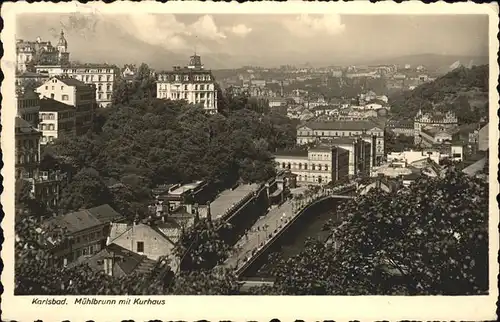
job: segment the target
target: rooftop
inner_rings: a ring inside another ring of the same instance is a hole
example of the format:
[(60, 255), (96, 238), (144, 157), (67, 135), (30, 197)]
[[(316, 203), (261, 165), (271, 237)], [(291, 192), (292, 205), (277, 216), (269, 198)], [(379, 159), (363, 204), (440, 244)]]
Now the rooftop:
[(257, 184), (243, 184), (233, 189), (229, 189), (222, 192), (210, 205), (210, 211), (212, 219), (218, 219), (222, 217), (226, 212), (239, 202), (252, 193), (258, 191), (259, 185)]
[(42, 112), (60, 112), (65, 111), (72, 110), (76, 109), (73, 106), (60, 102), (50, 98), (42, 98), (40, 101), (40, 107), (39, 111)]
[(66, 84), (66, 85), (75, 87), (80, 88), (92, 88), (92, 86), (74, 78), (68, 77), (55, 76), (55, 78)]
[(204, 181), (198, 181), (191, 183), (182, 185), (169, 191), (169, 194), (174, 195), (180, 195), (188, 191), (193, 190), (199, 187), (203, 182)]
[(107, 204), (88, 209), (85, 209), (49, 219), (46, 223), (50, 225), (54, 224), (63, 228), (67, 229), (68, 232), (73, 233), (114, 221), (121, 220), (123, 217)]
[(356, 131), (363, 130), (369, 130), (373, 128), (377, 127), (377, 125), (370, 121), (330, 121), (328, 122), (310, 122), (305, 124), (299, 127), (305, 126), (310, 128), (314, 130), (358, 130)]
[(36, 129), (29, 123), (23, 119), (19, 117), (16, 117), (15, 120), (15, 130), (16, 134), (34, 134), (41, 133)]
[(283, 150), (277, 151), (273, 154), (276, 156), (286, 156), (303, 157), (307, 157), (308, 153), (308, 151), (304, 149), (294, 149), (292, 150)]

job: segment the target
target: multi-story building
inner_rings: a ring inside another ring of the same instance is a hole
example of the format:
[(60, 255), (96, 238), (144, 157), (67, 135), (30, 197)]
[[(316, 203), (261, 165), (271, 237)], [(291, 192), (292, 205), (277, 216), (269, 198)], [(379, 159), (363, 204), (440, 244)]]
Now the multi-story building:
[(278, 152), (274, 155), (276, 167), (278, 171), (285, 170), (289, 170), (297, 176), (297, 183), (302, 184), (318, 184), (316, 185), (326, 184), (347, 178), (349, 171), (349, 151), (336, 146), (317, 146), (307, 150), (291, 151), (286, 151)]
[(451, 142), (454, 133), (451, 133), (444, 128), (432, 127), (427, 127), (420, 129), (419, 145), (420, 144), (427, 147), (431, 147), (434, 145), (438, 145), (442, 144), (446, 142)]
[(414, 119), (414, 130), (415, 144), (419, 144), (421, 141), (421, 132), (423, 128), (436, 127), (446, 129), (451, 129), (458, 126), (458, 120), (456, 116), (453, 112), (442, 113), (438, 112), (428, 113), (424, 113), (420, 110), (417, 114)]
[(17, 115), (29, 123), (34, 127), (38, 127), (39, 119), (40, 101), (39, 97), (35, 92), (31, 91), (24, 92), (20, 92), (16, 93)]
[(214, 76), (210, 70), (205, 70), (201, 62), (201, 57), (195, 54), (191, 57), (189, 65), (183, 68), (175, 65), (172, 71), (158, 73), (157, 80), (157, 98), (163, 99), (180, 100), (185, 100), (192, 104), (201, 104), (206, 111), (212, 114), (218, 112), (218, 105), (217, 88)]
[(328, 122), (311, 122), (301, 125), (297, 129), (297, 143), (300, 145), (320, 141), (342, 138), (369, 138), (370, 143), (375, 136), (375, 145), (371, 148), (375, 149), (373, 155), (376, 164), (380, 163), (384, 155), (385, 150), (384, 143), (384, 131), (382, 128), (370, 121), (330, 121)]
[(41, 86), (37, 88), (36, 92), (39, 93), (42, 98), (50, 98), (57, 101), (74, 107), (75, 111), (75, 122), (74, 129), (76, 134), (79, 135), (85, 133), (91, 128), (93, 120), (94, 110), (97, 104), (95, 97), (96, 90), (94, 85), (90, 85), (73, 78), (55, 76), (51, 78)]
[(35, 41), (25, 41), (19, 38), (16, 42), (16, 46), (17, 62), (16, 67), (18, 72), (24, 72), (31, 69), (36, 65), (63, 65), (69, 63), (69, 55), (67, 42), (64, 36), (64, 33), (61, 29), (60, 37), (56, 46), (53, 46), (50, 41), (42, 41), (39, 36)]
[(110, 223), (122, 221), (123, 217), (107, 204), (96, 207), (82, 210), (51, 218), (42, 223), (41, 231), (48, 243), (52, 244), (51, 251), (61, 264), (66, 265), (84, 255), (89, 255), (97, 253), (106, 246), (106, 241), (110, 231)]
[(29, 123), (20, 117), (16, 117), (15, 120), (15, 174), (16, 178), (21, 178), (26, 179), (35, 177), (37, 173), (40, 161), (40, 141), (41, 133)]
[(32, 72), (27, 71), (16, 73), (16, 79), (15, 83), (16, 87), (16, 92), (26, 92), (34, 90), (40, 84), (44, 83), (49, 78), (47, 74), (40, 74)]
[(76, 111), (74, 107), (55, 100), (50, 98), (44, 98), (40, 100), (40, 107), (39, 116), (40, 122), (38, 127), (42, 134), (41, 143), (43, 145), (51, 143), (56, 139), (61, 138), (70, 133), (74, 133), (75, 129)]
[(389, 120), (386, 125), (389, 130), (390, 130), (398, 136), (400, 135), (409, 136), (414, 136), (415, 133), (414, 128), (414, 121), (412, 120)]
[(28, 179), (32, 186), (32, 192), (35, 199), (45, 204), (47, 208), (52, 210), (56, 214), (58, 211), (59, 202), (62, 188), (63, 181), (67, 177), (58, 170), (53, 171), (39, 171), (38, 175), (33, 178)]
[(119, 73), (119, 69), (116, 66), (104, 64), (72, 64), (64, 66), (59, 65), (49, 66), (35, 66), (37, 73), (49, 75), (49, 77), (58, 76), (73, 78), (78, 80), (86, 84), (93, 85), (95, 86), (95, 97), (97, 102), (100, 107), (106, 107), (110, 105), (112, 101), (112, 95), (115, 82)]

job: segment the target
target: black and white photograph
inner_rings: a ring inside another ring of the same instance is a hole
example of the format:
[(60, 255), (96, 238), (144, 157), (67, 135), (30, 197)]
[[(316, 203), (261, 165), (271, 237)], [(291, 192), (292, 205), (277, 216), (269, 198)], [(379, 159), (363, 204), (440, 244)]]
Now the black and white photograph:
[[(497, 82), (496, 50), (492, 46), (491, 18), (488, 12), (413, 14), (410, 10), (373, 14), (327, 10), (304, 13), (242, 12), (242, 7), (209, 12), (103, 11), (87, 8), (65, 12), (16, 12), (11, 44), (1, 35), (4, 48), (16, 57), (10, 62), (2, 57), (2, 70), (12, 70), (2, 84), (12, 82), (11, 105), (2, 105), (3, 178), (10, 176), (11, 189), (4, 188), (2, 199), (15, 206), (11, 211), (5, 206), (2, 226), (7, 242), (13, 244), (11, 295), (31, 297), (30, 305), (66, 300), (75, 305), (95, 305), (102, 310), (132, 296), (155, 308), (166, 301), (153, 295), (221, 295), (244, 296), (250, 301), (267, 296), (444, 296), (448, 298), (499, 295), (493, 279), (498, 240), (490, 216), (498, 217), (497, 180), (498, 101), (490, 95)], [(499, 6), (473, 5), (488, 9), (497, 16)]]

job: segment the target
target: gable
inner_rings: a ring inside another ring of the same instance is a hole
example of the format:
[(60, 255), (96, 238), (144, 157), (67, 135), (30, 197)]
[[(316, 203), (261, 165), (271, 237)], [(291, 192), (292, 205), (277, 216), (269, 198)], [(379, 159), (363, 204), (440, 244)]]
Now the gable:
[(299, 127), (298, 130), (301, 131), (312, 131), (312, 129), (307, 126), (301, 126), (303, 127)]
[(380, 128), (378, 127), (374, 127), (369, 130), (367, 131), (370, 132), (380, 132), (384, 131)]

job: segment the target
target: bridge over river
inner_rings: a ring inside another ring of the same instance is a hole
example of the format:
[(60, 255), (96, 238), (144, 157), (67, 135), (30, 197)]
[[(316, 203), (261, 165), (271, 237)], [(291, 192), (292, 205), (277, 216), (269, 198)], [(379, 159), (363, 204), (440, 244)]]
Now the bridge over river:
[(266, 255), (273, 244), (291, 227), (314, 205), (324, 201), (334, 199), (340, 200), (355, 198), (348, 193), (354, 193), (356, 188), (354, 183), (336, 187), (332, 189), (322, 190), (317, 193), (299, 200), (295, 199), (287, 200), (279, 206), (270, 209), (265, 215), (260, 217), (253, 225), (251, 229), (237, 242), (230, 256), (223, 265), (228, 268), (234, 269), (238, 277), (243, 276), (245, 271), (254, 264), (257, 259)]

